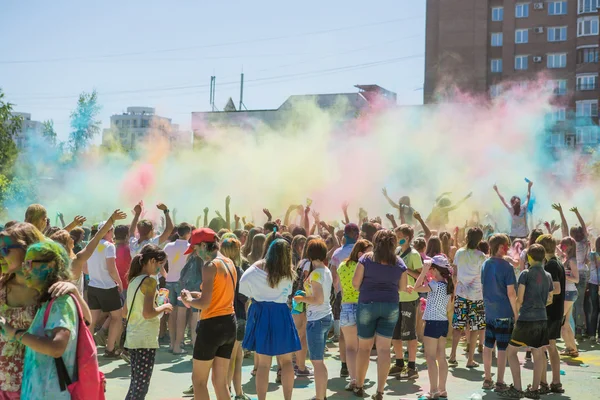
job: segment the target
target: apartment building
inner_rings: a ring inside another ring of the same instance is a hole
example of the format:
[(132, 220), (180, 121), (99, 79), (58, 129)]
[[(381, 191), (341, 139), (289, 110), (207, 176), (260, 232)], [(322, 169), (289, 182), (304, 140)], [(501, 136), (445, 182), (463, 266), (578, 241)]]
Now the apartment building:
[(435, 102), (436, 96), (453, 86), (465, 91), (480, 93), (488, 93), (491, 98), (498, 96), (510, 85), (518, 85), (525, 88), (542, 73), (546, 83), (554, 92), (553, 111), (548, 117), (554, 127), (548, 138), (548, 145), (552, 147), (598, 145), (600, 138), (598, 131), (598, 102), (600, 95), (598, 82), (599, 62), (599, 25), (598, 0), (554, 0), (540, 1), (488, 0), (427, 0), (426, 38), (426, 62), (424, 96), (425, 104)]

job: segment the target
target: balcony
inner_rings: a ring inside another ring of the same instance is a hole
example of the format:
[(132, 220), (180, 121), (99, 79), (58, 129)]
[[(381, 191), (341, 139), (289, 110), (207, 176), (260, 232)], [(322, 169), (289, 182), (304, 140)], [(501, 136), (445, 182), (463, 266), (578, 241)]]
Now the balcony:
[(581, 83), (577, 84), (576, 87), (576, 91), (588, 91), (597, 90), (598, 88), (598, 82), (596, 81), (597, 82)]

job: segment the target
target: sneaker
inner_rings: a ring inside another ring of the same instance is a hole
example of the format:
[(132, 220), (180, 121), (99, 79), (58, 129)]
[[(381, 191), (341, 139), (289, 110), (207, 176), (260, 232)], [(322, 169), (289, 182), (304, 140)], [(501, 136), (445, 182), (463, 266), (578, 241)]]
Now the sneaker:
[(349, 373), (348, 368), (343, 366), (340, 371), (340, 377), (344, 378), (349, 376)]
[(187, 390), (183, 391), (183, 395), (189, 396), (193, 396), (194, 394), (194, 388), (192, 384)]
[(494, 392), (499, 393), (509, 390), (508, 384), (507, 386), (506, 383), (502, 382), (496, 382), (494, 390)]
[(402, 367), (395, 365), (393, 365), (390, 369), (388, 376), (400, 376), (406, 367)]
[(362, 387), (357, 387), (355, 386), (353, 390), (353, 392), (354, 396), (363, 398), (365, 395), (364, 388)]
[(351, 381), (345, 386), (345, 390), (348, 391), (354, 391), (355, 386), (356, 388), (356, 383), (354, 381)]
[(397, 378), (398, 379), (407, 380), (411, 380), (418, 379), (419, 375), (417, 370), (415, 369), (409, 368), (407, 366)]
[(234, 398), (234, 400), (252, 400), (247, 394), (243, 393), (242, 395), (236, 395)]
[(339, 336), (333, 336), (332, 341), (334, 343), (339, 343)]
[(514, 386), (515, 385), (510, 385), (510, 386), (507, 391), (500, 392), (497, 394), (501, 397), (505, 398), (520, 399), (524, 397), (524, 392), (522, 391), (517, 390)]
[(296, 377), (308, 377), (313, 376), (313, 372), (307, 367), (306, 368), (304, 371), (297, 369), (295, 372)]

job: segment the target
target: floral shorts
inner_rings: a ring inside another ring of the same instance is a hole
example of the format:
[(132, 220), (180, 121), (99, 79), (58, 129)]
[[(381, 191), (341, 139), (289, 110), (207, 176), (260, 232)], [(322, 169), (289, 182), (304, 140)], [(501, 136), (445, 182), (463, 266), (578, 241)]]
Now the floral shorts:
[(485, 329), (486, 326), (485, 321), (485, 312), (483, 300), (469, 300), (456, 295), (454, 306), (454, 313), (452, 323), (454, 329), (462, 330), (469, 326), (469, 331), (476, 331)]

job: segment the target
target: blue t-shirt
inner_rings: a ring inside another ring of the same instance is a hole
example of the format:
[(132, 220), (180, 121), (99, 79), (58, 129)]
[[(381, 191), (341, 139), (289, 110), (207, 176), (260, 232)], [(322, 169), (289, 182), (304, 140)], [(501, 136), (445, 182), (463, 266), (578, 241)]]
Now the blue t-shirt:
[(511, 285), (516, 288), (516, 279), (513, 268), (510, 263), (501, 258), (497, 258), (493, 257), (488, 259), (483, 263), (481, 275), (481, 279), (486, 320), (493, 323), (496, 319), (511, 318), (515, 317), (507, 294), (507, 287)]
[(395, 265), (386, 265), (378, 263), (372, 260), (372, 254), (365, 254), (358, 260), (364, 267), (364, 271), (363, 280), (361, 284), (358, 302), (363, 303), (377, 302), (386, 303), (399, 303), (399, 282), (402, 275), (407, 268), (402, 259), (398, 256)]

